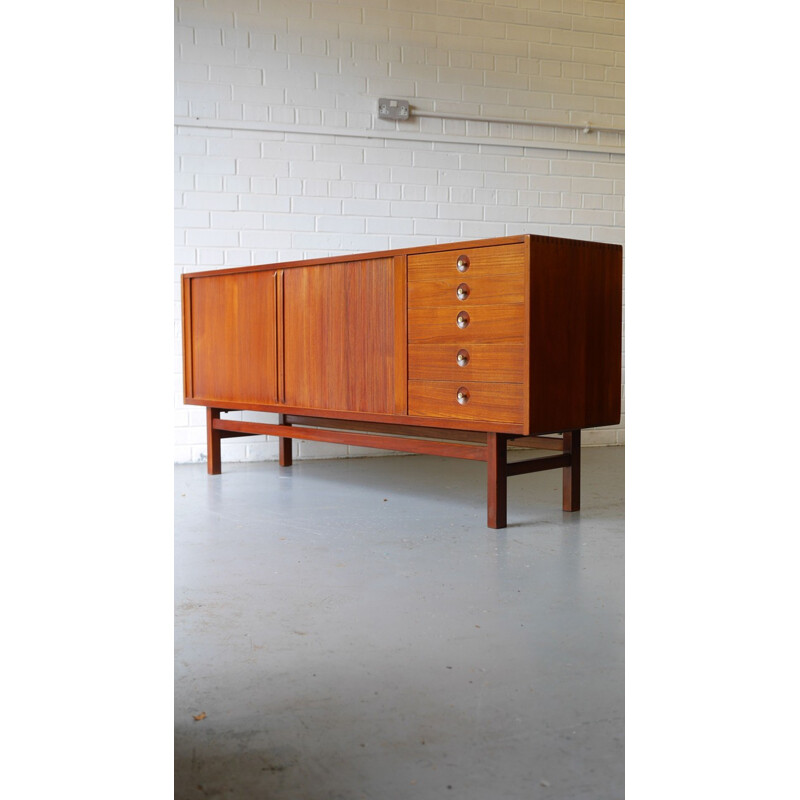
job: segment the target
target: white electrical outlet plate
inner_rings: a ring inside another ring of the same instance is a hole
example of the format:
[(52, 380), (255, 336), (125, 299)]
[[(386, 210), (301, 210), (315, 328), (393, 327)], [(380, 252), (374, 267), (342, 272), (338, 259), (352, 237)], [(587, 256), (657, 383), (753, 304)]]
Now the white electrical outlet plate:
[(380, 98), (378, 102), (378, 115), (380, 119), (401, 120), (409, 120), (410, 112), (409, 102), (405, 100), (386, 98)]

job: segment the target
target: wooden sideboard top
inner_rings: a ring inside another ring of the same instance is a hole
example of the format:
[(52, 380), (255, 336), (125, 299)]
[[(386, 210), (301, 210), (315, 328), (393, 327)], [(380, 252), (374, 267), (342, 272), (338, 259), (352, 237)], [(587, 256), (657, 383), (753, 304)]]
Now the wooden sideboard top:
[(536, 241), (568, 244), (572, 246), (589, 246), (593, 248), (610, 248), (622, 250), (622, 245), (583, 240), (564, 237), (557, 237), (534, 234), (524, 234), (514, 236), (458, 241), (379, 251), (350, 253), (341, 255), (237, 267), (227, 267), (184, 273), (187, 278), (199, 277), (212, 273), (216, 275), (232, 273), (238, 273), (268, 269), (282, 269), (360, 260), (401, 256), (452, 250), (462, 247), (466, 248), (487, 247), (508, 244), (516, 244)]

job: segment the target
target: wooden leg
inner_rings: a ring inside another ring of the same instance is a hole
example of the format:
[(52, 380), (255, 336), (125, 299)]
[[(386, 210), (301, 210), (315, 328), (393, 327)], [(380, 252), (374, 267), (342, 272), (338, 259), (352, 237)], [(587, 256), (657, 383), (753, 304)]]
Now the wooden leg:
[[(288, 467), (292, 466), (292, 439), (287, 437), (278, 437), (279, 455), (279, 464), (283, 467)], [(285, 415), (281, 414), (279, 416), (279, 424), (282, 425), (290, 425), (285, 419)]]
[(487, 458), (488, 486), (487, 499), (488, 527), (495, 529), (506, 528), (507, 522), (507, 438), (504, 434), (487, 433)]
[(570, 465), (563, 468), (563, 511), (576, 511), (580, 509), (580, 473), (581, 463), (580, 459), (581, 431), (578, 429), (564, 432), (564, 452), (570, 454)]
[(207, 407), (207, 471), (209, 475), (221, 474), (221, 431), (213, 429), (213, 421), (220, 418), (221, 410), (215, 408)]

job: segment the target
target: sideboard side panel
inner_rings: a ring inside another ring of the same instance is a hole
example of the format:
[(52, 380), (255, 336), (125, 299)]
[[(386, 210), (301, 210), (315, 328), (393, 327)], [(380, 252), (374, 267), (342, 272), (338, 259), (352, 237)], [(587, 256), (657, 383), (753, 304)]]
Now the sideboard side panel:
[(530, 398), (531, 432), (541, 433), (617, 424), (620, 419), (621, 384), (622, 268), (622, 247), (615, 245), (532, 237), (531, 252), (530, 323), (531, 328), (530, 369)]

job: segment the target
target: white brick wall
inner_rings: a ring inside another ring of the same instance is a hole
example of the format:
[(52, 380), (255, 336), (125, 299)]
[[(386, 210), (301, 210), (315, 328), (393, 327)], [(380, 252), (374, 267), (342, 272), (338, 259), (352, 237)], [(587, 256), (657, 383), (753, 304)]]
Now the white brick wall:
[[(537, 233), (620, 243), (624, 242), (624, 134), (553, 127), (552, 123), (623, 129), (623, 3), (585, 0), (339, 0), (176, 0), (175, 258), (176, 462), (205, 460), (204, 409), (183, 406), (180, 357), (180, 275), (183, 271), (270, 262), (519, 233)], [(224, 460), (277, 459), (277, 442), (260, 437), (228, 440), (223, 445)], [(375, 119), (378, 96), (407, 98), (414, 109), (459, 119), (415, 117), (401, 124)], [(380, 453), (320, 443), (296, 443), (301, 458)], [(622, 444), (623, 425), (584, 432), (585, 444)], [(515, 120), (515, 124), (481, 121), (473, 117)]]

